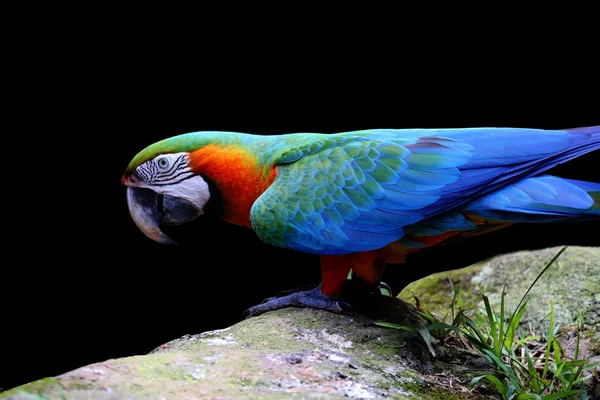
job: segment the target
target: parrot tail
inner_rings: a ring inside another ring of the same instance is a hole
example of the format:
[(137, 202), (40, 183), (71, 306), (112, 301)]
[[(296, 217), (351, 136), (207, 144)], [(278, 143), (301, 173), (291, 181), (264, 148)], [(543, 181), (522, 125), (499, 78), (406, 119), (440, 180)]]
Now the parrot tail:
[(600, 149), (600, 125), (596, 126), (568, 129), (565, 130), (573, 136), (574, 140), (569, 149), (556, 159), (556, 165), (567, 161), (592, 151)]
[(543, 175), (522, 180), (469, 203), (463, 210), (474, 220), (482, 219), (499, 223), (533, 223), (556, 222), (577, 222), (595, 219), (600, 219), (600, 184), (596, 183), (566, 179), (548, 175)]
[[(524, 177), (532, 173), (539, 173), (600, 148), (600, 125), (581, 128), (565, 129), (574, 139), (565, 151), (542, 160), (533, 160), (524, 163), (518, 168), (504, 174), (500, 180), (487, 187), (489, 192), (455, 210), (442, 213), (425, 219), (417, 223), (404, 227), (405, 236), (397, 241), (409, 253), (427, 247), (445, 243), (458, 238), (466, 238), (492, 232), (519, 223), (581, 222), (600, 219), (600, 183), (589, 182), (567, 179), (549, 175), (543, 175)], [(517, 179), (506, 186), (501, 186), (512, 179)]]
[(406, 235), (398, 241), (409, 252), (434, 245), (445, 243), (451, 238), (467, 238), (495, 231), (519, 223), (581, 222), (600, 219), (600, 183), (588, 182), (561, 178), (549, 175), (543, 175), (524, 179), (473, 201), (458, 210), (443, 213), (404, 228)]
[(564, 130), (571, 135), (573, 139), (569, 147), (563, 151), (541, 160), (532, 161), (523, 163), (520, 167), (504, 175), (502, 179), (498, 182), (500, 187), (507, 179), (521, 176), (520, 182), (527, 176), (532, 174), (537, 176), (542, 173), (560, 164), (562, 164), (583, 155), (596, 150), (600, 150), (600, 125), (596, 126), (568, 129)]

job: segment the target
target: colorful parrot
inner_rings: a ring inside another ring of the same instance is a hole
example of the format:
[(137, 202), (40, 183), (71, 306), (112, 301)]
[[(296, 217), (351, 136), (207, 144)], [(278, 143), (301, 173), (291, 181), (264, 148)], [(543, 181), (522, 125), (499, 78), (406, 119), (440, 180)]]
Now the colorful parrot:
[(312, 307), (341, 313), (348, 305), (339, 298), (349, 272), (368, 285), (379, 285), (386, 263), (402, 263), (407, 254), (445, 241), (454, 236), (476, 234), (519, 223), (575, 222), (600, 218), (600, 184), (561, 178), (542, 174), (548, 169), (600, 148), (600, 126), (558, 130), (507, 128), (417, 129), (374, 129), (333, 134), (301, 133), (268, 136), (229, 132), (196, 132), (175, 136), (150, 145), (137, 154), (127, 167), (121, 181), (127, 188), (127, 200), (131, 217), (144, 234), (159, 243), (174, 243), (160, 227), (182, 224), (203, 214), (211, 203), (218, 202), (224, 221), (253, 229), (260, 239), (271, 245), (320, 255), (322, 280), (318, 288), (273, 298), (248, 310), (250, 316), (289, 306)]

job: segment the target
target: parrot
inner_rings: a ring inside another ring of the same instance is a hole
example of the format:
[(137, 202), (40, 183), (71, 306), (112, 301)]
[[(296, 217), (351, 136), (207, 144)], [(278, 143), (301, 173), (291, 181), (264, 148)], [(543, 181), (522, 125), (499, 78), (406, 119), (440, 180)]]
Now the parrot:
[(600, 126), (557, 130), (508, 127), (493, 127), (398, 129), (371, 129), (334, 133), (291, 133), (268, 135), (223, 131), (202, 131), (179, 134), (148, 145), (132, 158), (120, 180), (126, 189), (128, 210), (135, 224), (150, 239), (163, 244), (176, 243), (162, 231), (217, 211), (223, 221), (251, 229), (267, 245), (320, 255), (321, 281), (317, 287), (271, 298), (247, 310), (247, 316), (259, 315), (267, 311), (288, 307), (309, 307), (341, 313), (352, 307), (340, 297), (345, 283), (350, 274), (370, 286), (379, 286), (386, 264), (402, 264), (410, 253), (445, 243), (453, 238), (481, 234), (519, 223), (579, 222), (600, 219), (600, 183), (561, 178), (544, 173), (549, 169), (600, 148)]

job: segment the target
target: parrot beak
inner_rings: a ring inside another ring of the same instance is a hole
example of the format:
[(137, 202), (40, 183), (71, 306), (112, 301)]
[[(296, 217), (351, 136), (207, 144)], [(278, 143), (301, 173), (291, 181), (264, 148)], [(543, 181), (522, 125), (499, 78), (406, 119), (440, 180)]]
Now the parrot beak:
[(167, 244), (177, 244), (161, 231), (160, 225), (178, 225), (194, 219), (202, 214), (202, 210), (190, 202), (184, 199), (167, 195), (161, 195), (149, 189), (134, 187), (127, 187), (127, 201), (130, 214), (135, 223), (142, 232), (150, 238), (160, 243)]

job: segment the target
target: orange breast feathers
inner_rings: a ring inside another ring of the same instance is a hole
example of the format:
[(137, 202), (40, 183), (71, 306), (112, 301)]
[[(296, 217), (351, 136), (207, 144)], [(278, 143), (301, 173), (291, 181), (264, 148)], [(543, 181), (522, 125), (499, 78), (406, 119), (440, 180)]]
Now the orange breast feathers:
[(190, 166), (194, 172), (214, 182), (218, 189), (224, 203), (225, 213), (223, 219), (231, 223), (251, 228), (250, 219), (250, 209), (257, 198), (270, 186), (277, 174), (277, 168), (272, 166), (268, 168), (259, 164), (254, 156), (246, 150), (238, 146), (232, 145), (223, 146), (212, 144), (190, 153)]

